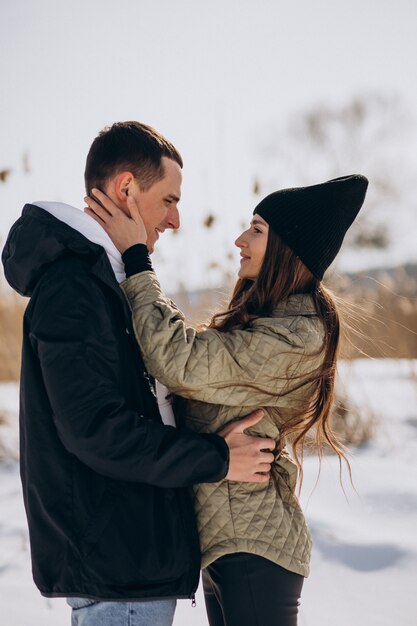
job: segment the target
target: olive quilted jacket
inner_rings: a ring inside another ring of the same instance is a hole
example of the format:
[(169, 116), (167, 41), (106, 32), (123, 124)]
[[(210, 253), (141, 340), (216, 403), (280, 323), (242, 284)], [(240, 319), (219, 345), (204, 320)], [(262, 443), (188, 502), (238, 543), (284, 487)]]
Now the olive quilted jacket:
[[(265, 417), (248, 432), (278, 440), (280, 425), (296, 413), (305, 410), (312, 392), (311, 384), (301, 385), (321, 364), (324, 329), (310, 295), (293, 295), (279, 305), (271, 317), (257, 319), (250, 329), (232, 331), (224, 333), (211, 329), (200, 332), (186, 326), (183, 315), (176, 306), (162, 291), (154, 272), (146, 271), (130, 277), (121, 285), (131, 305), (136, 336), (149, 372), (174, 393), (185, 398), (185, 416), (188, 427), (200, 433), (216, 432), (226, 424), (260, 407), (265, 409)], [(239, 483), (225, 480), (215, 483), (194, 486), (195, 504), (199, 529), (203, 568), (226, 553), (245, 552), (257, 554), (303, 576), (308, 576), (311, 547), (311, 538), (295, 492), (297, 468), (285, 449), (277, 452), (269, 484)]]

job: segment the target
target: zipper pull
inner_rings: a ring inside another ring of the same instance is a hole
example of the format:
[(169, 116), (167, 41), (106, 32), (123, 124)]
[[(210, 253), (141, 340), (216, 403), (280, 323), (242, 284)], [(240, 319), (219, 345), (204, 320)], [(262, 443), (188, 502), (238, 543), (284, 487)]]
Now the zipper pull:
[(196, 605), (195, 593), (192, 593), (191, 598), (191, 605), (193, 609), (194, 607), (195, 609)]

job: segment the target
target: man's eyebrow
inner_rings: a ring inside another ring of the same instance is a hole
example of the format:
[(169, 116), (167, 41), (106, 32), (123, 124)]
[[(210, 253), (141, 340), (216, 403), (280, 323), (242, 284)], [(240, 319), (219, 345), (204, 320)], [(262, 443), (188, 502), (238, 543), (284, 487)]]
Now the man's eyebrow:
[(168, 194), (166, 197), (175, 201), (178, 202), (180, 201), (180, 197), (177, 196), (173, 194)]

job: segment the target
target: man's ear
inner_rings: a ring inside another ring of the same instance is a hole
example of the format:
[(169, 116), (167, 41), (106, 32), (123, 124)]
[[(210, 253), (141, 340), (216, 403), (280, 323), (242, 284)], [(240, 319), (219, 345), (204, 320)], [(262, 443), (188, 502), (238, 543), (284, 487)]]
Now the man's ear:
[(134, 181), (134, 175), (130, 172), (124, 172), (118, 173), (114, 179), (114, 192), (116, 196), (118, 201), (124, 204), (127, 200), (127, 197), (131, 191), (131, 188)]

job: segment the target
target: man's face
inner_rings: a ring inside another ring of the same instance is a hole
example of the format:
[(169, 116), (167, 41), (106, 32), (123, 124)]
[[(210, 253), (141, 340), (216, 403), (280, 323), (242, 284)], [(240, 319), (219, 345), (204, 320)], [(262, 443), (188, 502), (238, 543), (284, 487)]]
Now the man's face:
[(180, 166), (174, 161), (166, 157), (162, 157), (165, 174), (163, 178), (154, 184), (146, 191), (140, 190), (139, 185), (135, 179), (129, 186), (129, 195), (132, 195), (136, 201), (147, 232), (147, 246), (150, 253), (154, 251), (154, 246), (160, 235), (167, 229), (178, 229), (180, 224), (179, 212), (177, 206), (181, 196), (182, 172)]

